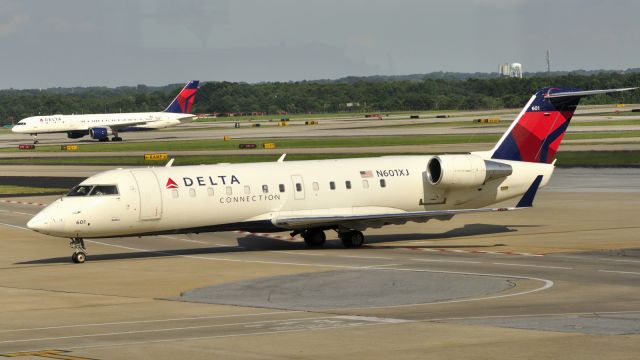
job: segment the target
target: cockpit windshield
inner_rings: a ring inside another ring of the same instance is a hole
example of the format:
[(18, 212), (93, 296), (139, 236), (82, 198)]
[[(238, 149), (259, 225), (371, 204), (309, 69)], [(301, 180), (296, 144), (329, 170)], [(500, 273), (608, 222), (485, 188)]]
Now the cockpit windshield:
[(98, 185), (94, 186), (89, 196), (110, 195), (118, 195), (118, 190), (116, 186), (114, 185)]
[(119, 194), (118, 189), (116, 185), (78, 185), (72, 189), (66, 196), (70, 197), (87, 196), (117, 195)]

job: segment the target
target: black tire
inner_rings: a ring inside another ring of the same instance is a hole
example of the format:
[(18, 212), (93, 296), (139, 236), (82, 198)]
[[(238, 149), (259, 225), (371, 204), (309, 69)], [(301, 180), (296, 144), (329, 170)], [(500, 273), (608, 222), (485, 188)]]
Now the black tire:
[(359, 231), (348, 231), (340, 234), (339, 236), (342, 242), (344, 247), (349, 248), (357, 248), (361, 247), (364, 243), (364, 235)]
[(86, 254), (81, 252), (77, 252), (79, 253), (74, 253), (72, 256), (72, 260), (73, 262), (78, 264), (83, 263), (86, 261)]
[(122, 139), (121, 137), (120, 137), (113, 137), (112, 141), (118, 142), (123, 140)]
[(304, 240), (307, 246), (310, 247), (322, 247), (326, 241), (326, 236), (323, 230), (307, 230), (304, 235)]

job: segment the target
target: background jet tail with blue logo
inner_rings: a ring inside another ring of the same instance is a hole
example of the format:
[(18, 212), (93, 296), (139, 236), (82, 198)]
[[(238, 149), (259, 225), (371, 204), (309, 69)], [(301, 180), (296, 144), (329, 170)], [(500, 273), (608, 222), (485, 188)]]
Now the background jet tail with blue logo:
[(577, 89), (543, 88), (536, 92), (516, 119), (491, 152), (491, 159), (543, 163), (552, 163), (572, 117), (581, 98), (585, 96), (632, 90), (638, 88), (631, 88), (600, 90), (581, 91)]
[(188, 83), (185, 86), (176, 97), (170, 104), (163, 112), (178, 113), (189, 114), (195, 98), (198, 89), (199, 81), (197, 80), (193, 80)]

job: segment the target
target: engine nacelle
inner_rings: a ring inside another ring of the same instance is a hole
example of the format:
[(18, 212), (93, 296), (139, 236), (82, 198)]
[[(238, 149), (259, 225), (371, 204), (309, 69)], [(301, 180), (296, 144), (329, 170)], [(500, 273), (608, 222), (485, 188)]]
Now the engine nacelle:
[(96, 139), (104, 139), (112, 135), (112, 131), (110, 128), (106, 127), (97, 127), (89, 129), (89, 134), (91, 138)]
[(72, 131), (68, 131), (67, 134), (68, 138), (73, 139), (77, 139), (85, 136), (89, 133), (87, 131), (79, 130), (76, 130)]
[(442, 155), (431, 158), (427, 165), (427, 177), (430, 184), (440, 188), (459, 188), (480, 186), (484, 184), (488, 181), (506, 177), (512, 174), (512, 167), (509, 165), (484, 159), (475, 155)]

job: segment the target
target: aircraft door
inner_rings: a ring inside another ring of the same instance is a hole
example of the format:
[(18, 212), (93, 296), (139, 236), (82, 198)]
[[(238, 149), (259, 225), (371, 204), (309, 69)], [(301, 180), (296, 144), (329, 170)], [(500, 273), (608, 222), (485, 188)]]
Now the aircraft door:
[(294, 194), (294, 199), (299, 200), (304, 200), (305, 198), (305, 193), (304, 184), (302, 176), (298, 175), (293, 175), (291, 176)]
[(140, 212), (139, 216), (140, 220), (157, 220), (161, 218), (162, 214), (162, 200), (160, 187), (156, 176), (153, 171), (145, 170), (134, 170), (136, 171), (131, 171), (136, 181), (140, 200)]

